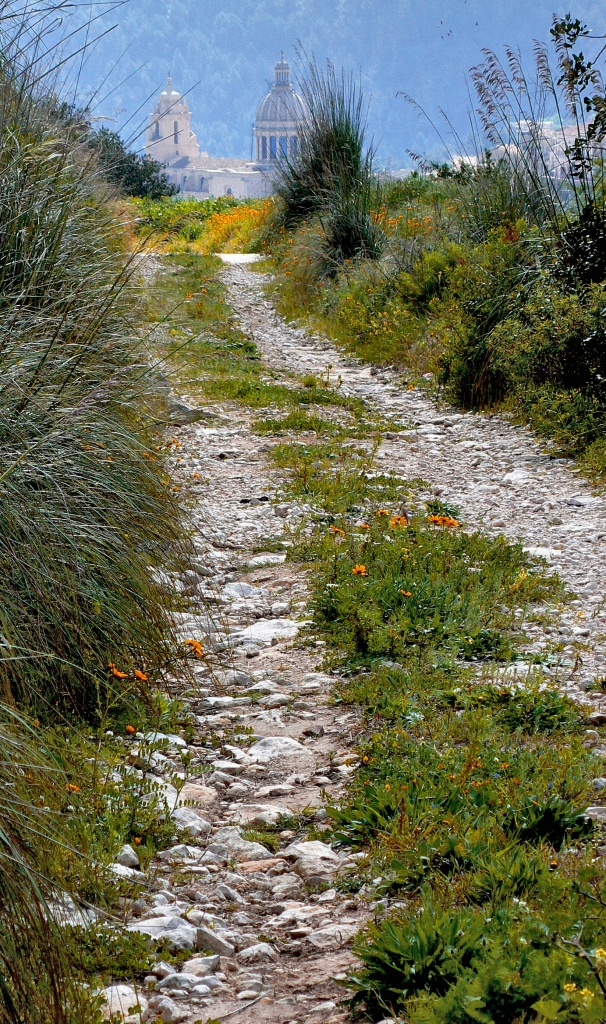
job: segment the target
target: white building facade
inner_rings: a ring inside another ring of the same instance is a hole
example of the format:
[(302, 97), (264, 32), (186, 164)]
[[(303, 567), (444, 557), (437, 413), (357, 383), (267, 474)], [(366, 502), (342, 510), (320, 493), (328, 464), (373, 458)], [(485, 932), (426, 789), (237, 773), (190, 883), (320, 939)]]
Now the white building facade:
[(275, 81), (273, 87), (260, 103), (254, 125), (253, 146), (256, 158), (251, 161), (235, 158), (209, 157), (208, 153), (200, 150), (196, 135), (191, 129), (191, 112), (186, 100), (174, 87), (169, 74), (166, 88), (159, 96), (150, 115), (146, 136), (145, 151), (147, 155), (161, 163), (171, 183), (178, 185), (183, 195), (199, 199), (229, 195), (239, 198), (267, 197), (272, 191), (272, 172), (280, 159), (294, 157), (298, 150), (302, 120), (306, 118), (304, 101), (294, 90), (290, 81), (290, 68), (283, 55), (275, 66)]

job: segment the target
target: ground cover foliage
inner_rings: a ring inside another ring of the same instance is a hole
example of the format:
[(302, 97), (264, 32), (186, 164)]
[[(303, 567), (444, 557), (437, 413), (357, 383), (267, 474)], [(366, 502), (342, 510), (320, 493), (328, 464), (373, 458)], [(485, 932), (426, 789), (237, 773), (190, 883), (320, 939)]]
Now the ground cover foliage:
[(273, 450), (273, 459), (290, 473), (286, 496), (303, 498), (313, 509), (306, 533), (296, 539), (290, 554), (310, 567), (314, 629), (327, 643), (326, 664), (344, 678), (335, 699), (362, 709), (361, 764), (343, 804), (329, 808), (333, 843), (367, 852), (359, 876), (340, 882), (349, 891), (372, 891), (390, 901), (353, 945), (359, 961), (346, 981), (361, 1015), (377, 1021), (391, 1014), (413, 1022), (597, 1021), (603, 1019), (606, 925), (600, 836), (585, 815), (601, 763), (584, 744), (583, 714), (542, 674), (540, 659), (520, 686), (509, 673), (524, 650), (523, 617), (546, 616), (565, 596), (565, 587), (514, 544), (465, 531), (452, 512), (416, 498), (420, 483), (373, 471), (372, 446), (352, 443), (345, 448), (329, 438), (316, 442), (286, 441)]
[[(561, 451), (581, 457), (588, 469), (599, 473), (606, 468), (604, 331), (605, 223), (603, 164), (604, 93), (600, 75), (601, 45), (582, 24), (570, 16), (553, 21), (554, 57), (543, 47), (536, 48), (536, 67), (526, 72), (513, 50), (502, 61), (489, 52), (473, 73), (477, 112), (478, 163), (418, 164), (418, 171), (402, 181), (377, 181), (371, 173), (371, 147), (365, 146), (363, 108), (358, 91), (329, 67), (326, 76), (310, 63), (305, 80), (307, 101), (312, 111), (307, 143), (297, 161), (285, 162), (278, 179), (279, 207), (268, 220), (267, 237), (277, 275), (273, 288), (280, 310), (289, 317), (305, 317), (356, 354), (371, 362), (396, 365), (416, 380), (428, 374), (447, 400), (467, 408), (503, 407), (528, 421)], [(546, 118), (575, 129), (563, 138), (558, 177), (551, 173), (543, 126)], [(360, 213), (375, 241), (364, 243), (359, 234)], [(338, 222), (343, 244), (334, 234)]]
[[(121, 885), (106, 868), (127, 838), (141, 847), (143, 862), (175, 836), (157, 791), (142, 775), (154, 748), (142, 746), (141, 778), (124, 768), (124, 740), (139, 731), (184, 725), (181, 712), (160, 693), (167, 670), (186, 655), (172, 636), (170, 612), (175, 603), (157, 571), (180, 571), (189, 556), (174, 492), (164, 469), (160, 428), (166, 420), (158, 371), (150, 362), (139, 283), (140, 253), (133, 252), (119, 196), (107, 182), (83, 126), (61, 100), (54, 72), (57, 20), (69, 5), (50, 3), (17, 14), (12, 4), (0, 4), (1, 79), (0, 222), (2, 249), (0, 320), (0, 690), (0, 803), (0, 1021), (92, 1023), (102, 1017), (94, 987), (98, 973), (129, 975), (143, 964), (136, 939), (123, 938), (114, 951), (105, 924), (120, 914)], [(92, 901), (99, 916), (98, 931), (84, 943), (77, 927), (62, 923)]]

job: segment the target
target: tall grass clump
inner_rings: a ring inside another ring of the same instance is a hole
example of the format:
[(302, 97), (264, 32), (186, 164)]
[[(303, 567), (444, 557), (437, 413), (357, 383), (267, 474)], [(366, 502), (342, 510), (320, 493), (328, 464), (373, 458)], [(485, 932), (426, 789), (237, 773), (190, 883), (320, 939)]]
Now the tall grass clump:
[(326, 272), (333, 275), (344, 261), (362, 257), (374, 259), (380, 255), (382, 244), (382, 231), (372, 215), (375, 188), (372, 168), (373, 152), (365, 146), (366, 109), (363, 97), (352, 76), (343, 71), (339, 74), (329, 61), (324, 72), (312, 58), (307, 64), (300, 84), (307, 110), (307, 117), (299, 126), (300, 145), (295, 156), (282, 158), (278, 166), (273, 188), (281, 204), (279, 216), (284, 226), (292, 228), (308, 218), (318, 217), (323, 231), (322, 255)]
[(65, 835), (57, 810), (57, 794), (65, 789), (62, 773), (38, 752), (39, 739), (25, 720), (2, 709), (7, 723), (0, 726), (0, 1019), (3, 1024), (90, 1024), (100, 1019), (89, 993), (76, 983), (68, 949), (61, 933), (61, 914), (69, 913), (65, 895), (48, 881), (52, 858), (64, 847)]
[(137, 321), (138, 304), (133, 281), (138, 259), (127, 254), (113, 193), (104, 182), (82, 126), (61, 116), (44, 58), (44, 28), (31, 33), (27, 19), (16, 26), (10, 4), (0, 4), (0, 40), (4, 57), (0, 69), (0, 244), (3, 255), (0, 271), (0, 690), (4, 703), (32, 707), (40, 717), (67, 712), (98, 720), (117, 685), (124, 689), (135, 670), (151, 678), (171, 657), (166, 595), (154, 580), (154, 570), (173, 560), (180, 541), (177, 510), (153, 450), (158, 439), (153, 429), (153, 381)]

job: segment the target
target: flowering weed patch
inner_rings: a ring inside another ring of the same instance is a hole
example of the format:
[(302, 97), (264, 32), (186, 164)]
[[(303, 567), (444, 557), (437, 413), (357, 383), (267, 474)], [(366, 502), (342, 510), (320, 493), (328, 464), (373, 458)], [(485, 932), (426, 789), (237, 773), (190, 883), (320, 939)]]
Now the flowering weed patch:
[[(362, 708), (361, 763), (341, 806), (328, 807), (334, 844), (366, 851), (356, 888), (384, 897), (385, 907), (354, 945), (359, 960), (345, 984), (374, 1021), (393, 1013), (417, 1024), (514, 1022), (520, 1020), (598, 1021), (604, 1014), (602, 963), (597, 952), (606, 946), (605, 892), (598, 830), (583, 811), (595, 800), (591, 779), (601, 771), (600, 761), (583, 744), (583, 714), (536, 667), (519, 680), (506, 669), (514, 668), (524, 649), (523, 617), (540, 613), (565, 595), (559, 579), (549, 576), (518, 545), (468, 532), (454, 515), (456, 508), (435, 505), (402, 515), (402, 502), (413, 509), (416, 483), (372, 472), (372, 452), (353, 443), (345, 448), (328, 441), (319, 445), (282, 444), (272, 450), (275, 461), (290, 471), (289, 492), (312, 505), (311, 522), (291, 553), (312, 567), (314, 624), (327, 645), (326, 664), (345, 676), (336, 700)], [(341, 882), (345, 891), (356, 889), (353, 877)]]

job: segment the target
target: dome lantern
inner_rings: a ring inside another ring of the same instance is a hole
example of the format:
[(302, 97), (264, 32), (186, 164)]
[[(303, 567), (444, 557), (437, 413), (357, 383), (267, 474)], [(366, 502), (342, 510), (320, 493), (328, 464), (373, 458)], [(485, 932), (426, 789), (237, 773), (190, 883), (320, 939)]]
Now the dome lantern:
[(293, 158), (298, 150), (302, 122), (306, 121), (306, 108), (303, 99), (293, 88), (290, 81), (290, 67), (282, 52), (280, 60), (275, 64), (275, 81), (270, 91), (261, 102), (257, 111), (254, 130), (256, 153), (256, 161), (267, 166), (282, 158)]

